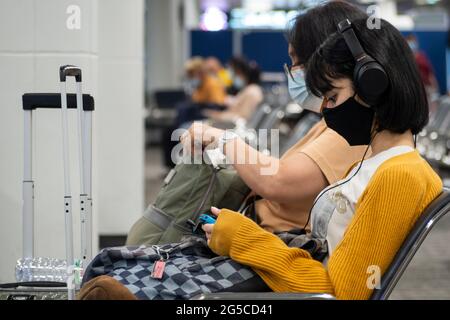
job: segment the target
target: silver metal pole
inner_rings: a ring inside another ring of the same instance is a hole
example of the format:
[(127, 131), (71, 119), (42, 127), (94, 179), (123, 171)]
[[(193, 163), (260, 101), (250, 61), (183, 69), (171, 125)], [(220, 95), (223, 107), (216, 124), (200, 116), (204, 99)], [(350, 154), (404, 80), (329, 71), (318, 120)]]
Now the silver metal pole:
[(23, 225), (23, 258), (32, 258), (34, 255), (34, 182), (32, 176), (32, 110), (24, 110), (24, 165), (23, 188), (23, 205), (22, 209)]
[(85, 153), (87, 152), (85, 143), (86, 139), (85, 124), (85, 112), (83, 108), (82, 89), (82, 85), (81, 81), (76, 81), (76, 94), (78, 117), (78, 131), (80, 176), (80, 217), (81, 239), (81, 256), (84, 268), (87, 264), (88, 243), (87, 238), (89, 237), (87, 228), (88, 222), (87, 211), (88, 197), (86, 193), (86, 184), (89, 180), (86, 180), (86, 172), (87, 166)]
[(85, 266), (92, 260), (92, 215), (92, 111), (84, 111), (84, 134), (83, 151), (84, 173), (84, 189), (86, 196), (86, 201), (84, 209), (86, 222), (85, 221), (86, 231), (86, 250), (84, 256), (87, 263), (82, 265)]
[(81, 82), (76, 82), (76, 96), (78, 116), (78, 133), (79, 155), (80, 177), (80, 193), (83, 194), (85, 193), (84, 172), (85, 170), (83, 154), (83, 147), (84, 125), (84, 119), (83, 114), (84, 112), (83, 107), (82, 90), (82, 86)]
[(73, 237), (72, 200), (70, 189), (70, 174), (69, 157), (68, 124), (67, 103), (66, 84), (65, 80), (60, 82), (61, 94), (62, 129), (63, 133), (63, 154), (64, 176), (64, 203), (65, 225), (65, 238), (67, 267), (68, 279), (67, 283), (68, 291), (68, 299), (73, 300), (75, 296), (74, 275)]

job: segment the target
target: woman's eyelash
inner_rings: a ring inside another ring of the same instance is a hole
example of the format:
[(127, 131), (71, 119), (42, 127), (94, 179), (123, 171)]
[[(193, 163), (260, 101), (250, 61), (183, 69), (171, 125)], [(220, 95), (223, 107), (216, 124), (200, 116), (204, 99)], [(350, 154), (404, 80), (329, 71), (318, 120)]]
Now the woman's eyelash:
[(328, 97), (327, 100), (329, 101), (336, 102), (336, 95), (330, 97)]

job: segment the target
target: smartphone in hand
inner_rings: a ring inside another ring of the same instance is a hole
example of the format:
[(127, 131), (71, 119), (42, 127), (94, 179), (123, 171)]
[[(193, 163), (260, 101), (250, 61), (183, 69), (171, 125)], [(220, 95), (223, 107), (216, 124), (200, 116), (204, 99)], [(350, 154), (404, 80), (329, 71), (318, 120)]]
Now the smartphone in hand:
[(203, 214), (201, 215), (200, 215), (199, 219), (202, 224), (214, 224), (216, 221), (217, 220), (213, 217), (207, 214)]

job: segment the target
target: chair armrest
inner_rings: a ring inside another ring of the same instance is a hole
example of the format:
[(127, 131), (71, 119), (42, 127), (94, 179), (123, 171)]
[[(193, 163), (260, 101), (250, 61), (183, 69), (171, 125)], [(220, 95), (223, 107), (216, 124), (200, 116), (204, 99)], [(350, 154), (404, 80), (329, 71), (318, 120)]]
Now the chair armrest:
[(335, 300), (335, 297), (329, 294), (319, 293), (285, 293), (263, 292), (224, 292), (220, 293), (204, 293), (191, 298), (191, 300)]

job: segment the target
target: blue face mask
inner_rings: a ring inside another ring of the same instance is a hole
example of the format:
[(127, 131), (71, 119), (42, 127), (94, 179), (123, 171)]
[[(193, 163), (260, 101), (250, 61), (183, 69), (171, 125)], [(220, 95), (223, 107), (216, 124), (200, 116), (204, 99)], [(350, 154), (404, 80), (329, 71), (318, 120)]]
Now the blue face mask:
[(240, 90), (241, 89), (245, 86), (245, 83), (243, 79), (239, 76), (235, 76), (233, 80), (233, 84), (235, 88)]
[(409, 40), (408, 43), (409, 46), (413, 52), (416, 52), (418, 49), (418, 44), (417, 42), (413, 40)]
[(231, 80), (232, 79), (235, 77), (235, 74), (233, 70), (234, 69), (228, 68), (227, 69), (228, 74)]
[(192, 78), (185, 80), (184, 84), (184, 88), (187, 94), (191, 94), (198, 88), (200, 84), (200, 80), (196, 78)]
[(189, 82), (190, 86), (194, 89), (197, 89), (200, 85), (200, 80), (197, 78), (192, 78), (194, 79), (190, 79)]
[(317, 97), (308, 91), (305, 81), (304, 71), (301, 69), (297, 69), (287, 72), (288, 84), (288, 90), (292, 100), (299, 104), (303, 109), (311, 111), (316, 113), (320, 113), (323, 99)]

